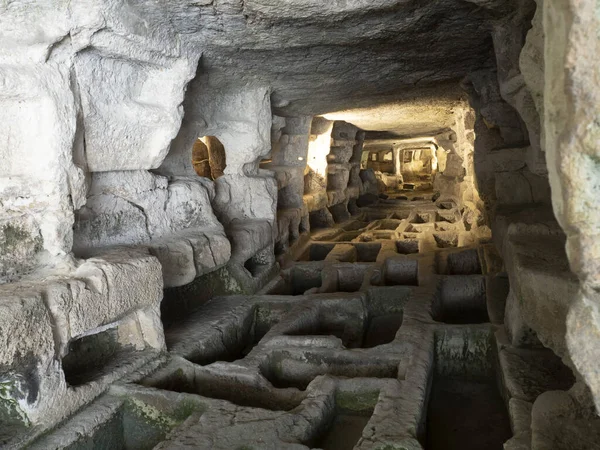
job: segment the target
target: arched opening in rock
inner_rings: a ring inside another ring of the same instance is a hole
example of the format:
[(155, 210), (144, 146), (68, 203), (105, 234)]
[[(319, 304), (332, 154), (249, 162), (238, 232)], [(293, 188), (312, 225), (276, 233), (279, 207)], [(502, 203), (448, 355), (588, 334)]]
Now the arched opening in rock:
[(216, 136), (203, 136), (194, 142), (192, 150), (192, 164), (195, 172), (200, 176), (215, 180), (224, 174), (224, 170), (226, 166), (226, 155), (224, 146)]

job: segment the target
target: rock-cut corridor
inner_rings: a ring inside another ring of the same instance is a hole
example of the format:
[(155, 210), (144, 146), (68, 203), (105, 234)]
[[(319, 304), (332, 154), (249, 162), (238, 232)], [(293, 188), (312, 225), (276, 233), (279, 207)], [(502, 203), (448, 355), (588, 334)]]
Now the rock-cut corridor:
[(600, 450), (600, 65), (600, 11), (597, 0), (356, 0), (324, 2), (316, 0), (88, 0), (0, 1), (0, 448), (43, 450), (262, 450)]

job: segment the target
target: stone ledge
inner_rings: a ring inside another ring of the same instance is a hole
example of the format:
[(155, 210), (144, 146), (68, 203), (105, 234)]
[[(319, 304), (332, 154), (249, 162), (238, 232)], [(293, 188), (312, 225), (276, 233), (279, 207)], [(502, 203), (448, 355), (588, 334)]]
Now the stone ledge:
[[(147, 253), (125, 249), (116, 249), (84, 261), (70, 273), (48, 276), (40, 282), (24, 282), (0, 285), (0, 335), (10, 337), (19, 336), (23, 339), (12, 339), (0, 351), (0, 366), (11, 366), (13, 371), (4, 374), (3, 383), (10, 387), (8, 396), (2, 399), (0, 414), (11, 416), (12, 422), (19, 422), (24, 426), (39, 426), (43, 428), (53, 424), (70, 414), (105, 390), (109, 384), (153, 358), (165, 348), (159, 309), (163, 288), (160, 264), (157, 259)], [(110, 340), (115, 338), (116, 352), (127, 349), (128, 356), (122, 361), (117, 353), (91, 376), (73, 386), (69, 384), (63, 359), (72, 350), (71, 344), (78, 340), (100, 335), (112, 329)], [(61, 404), (60, 415), (56, 413), (56, 403)]]
[(198, 277), (218, 269), (223, 266), (229, 261), (231, 254), (231, 245), (223, 230), (215, 229), (189, 229), (154, 240), (148, 246), (150, 253), (158, 259), (162, 267), (164, 284), (165, 288), (182, 286), (191, 282)]

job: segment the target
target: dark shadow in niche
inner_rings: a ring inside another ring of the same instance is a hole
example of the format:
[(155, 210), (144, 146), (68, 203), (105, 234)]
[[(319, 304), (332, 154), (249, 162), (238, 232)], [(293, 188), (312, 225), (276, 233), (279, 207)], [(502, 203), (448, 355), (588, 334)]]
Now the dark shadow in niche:
[(330, 252), (334, 248), (335, 244), (331, 243), (314, 243), (309, 246), (307, 253), (306, 251), (304, 256), (303, 254), (302, 260), (311, 261), (323, 261)]
[(161, 317), (166, 333), (173, 327), (175, 327), (189, 320), (191, 314), (212, 298), (223, 295), (232, 295), (242, 293), (239, 290), (231, 288), (230, 280), (235, 277), (229, 271), (228, 267), (226, 266), (219, 269), (196, 278), (190, 283), (183, 286), (165, 289), (161, 306)]
[(353, 244), (357, 251), (357, 262), (375, 262), (379, 253), (381, 249), (381, 243), (355, 243)]
[(320, 321), (319, 322), (307, 324), (305, 327), (286, 333), (287, 336), (334, 336), (340, 339), (345, 348), (360, 348), (360, 339), (356, 339), (356, 333), (348, 332), (346, 324), (340, 323), (324, 323)]
[(482, 270), (477, 250), (473, 249), (448, 254), (447, 259), (447, 273), (450, 275), (462, 275), (481, 274)]
[(370, 317), (364, 337), (362, 348), (371, 348), (390, 343), (394, 340), (397, 332), (402, 324), (403, 318), (403, 313), (392, 313), (388, 314)]
[(192, 363), (204, 366), (217, 362), (232, 362), (240, 360), (246, 357), (251, 351), (262, 339), (276, 322), (271, 322), (259, 319), (258, 309), (254, 311), (239, 324), (231, 324), (226, 328), (213, 330), (219, 335), (218, 344), (210, 348), (210, 351), (201, 352), (195, 356), (187, 358)]
[(504, 442), (512, 436), (509, 420), (504, 403), (499, 393), (494, 379), (473, 380), (457, 378), (446, 378), (435, 376), (432, 385), (428, 409), (427, 422), (427, 435), (426, 450), (502, 450)]
[(105, 449), (118, 450), (150, 450), (166, 439), (167, 434), (176, 426), (182, 422), (192, 413), (201, 413), (201, 409), (194, 411), (188, 403), (186, 410), (179, 415), (171, 415), (154, 408), (154, 414), (151, 418), (144, 414), (141, 408), (139, 399), (135, 404), (129, 399), (107, 420), (97, 424), (92, 434), (79, 437), (74, 445), (67, 446), (71, 450)]
[(95, 334), (85, 336), (72, 340), (68, 346), (68, 353), (62, 359), (62, 367), (67, 384), (72, 387), (79, 386), (96, 380), (109, 372), (113, 369), (124, 359), (132, 356), (135, 352), (134, 346), (122, 346), (118, 340), (118, 328), (114, 327)]
[[(482, 327), (459, 327), (436, 332), (435, 361), (427, 411), (425, 445), (426, 450), (502, 450), (504, 442), (512, 436), (509, 417), (496, 380), (496, 359), (494, 355), (495, 342), (490, 328)], [(471, 351), (456, 352), (461, 347), (468, 347)]]
[(454, 233), (445, 233), (434, 233), (433, 236), (436, 242), (438, 248), (450, 248), (458, 246), (458, 235)]

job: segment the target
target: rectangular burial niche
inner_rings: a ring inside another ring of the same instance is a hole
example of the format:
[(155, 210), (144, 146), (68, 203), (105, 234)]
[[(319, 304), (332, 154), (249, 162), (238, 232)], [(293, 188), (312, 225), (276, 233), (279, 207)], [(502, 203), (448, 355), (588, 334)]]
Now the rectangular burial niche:
[(410, 216), (411, 210), (407, 210), (405, 211), (397, 211), (393, 213), (391, 217), (392, 219), (403, 220), (407, 219)]
[(379, 253), (381, 249), (381, 243), (353, 243), (353, 244), (357, 251), (357, 262), (375, 262)]
[(456, 223), (457, 219), (456, 215), (454, 212), (450, 211), (438, 210), (436, 214), (436, 222), (441, 222)]
[[(114, 450), (150, 450), (166, 439), (167, 434), (195, 411), (188, 403), (172, 413), (167, 413), (154, 406), (148, 405), (137, 399), (126, 399), (121, 406), (105, 420), (97, 425), (89, 435), (79, 432), (77, 441), (60, 448), (71, 450), (107, 449)], [(77, 423), (77, 415), (72, 420), (72, 424), (80, 431), (85, 425)], [(66, 427), (70, 427), (71, 423), (67, 422)], [(45, 446), (43, 440), (40, 445)]]
[(379, 396), (379, 391), (367, 391), (363, 392), (351, 391), (344, 392), (338, 389), (335, 399), (336, 403), (334, 414), (317, 436), (305, 443), (312, 448), (319, 448), (325, 450), (352, 450), (359, 441), (366, 426), (372, 415)]
[(123, 345), (119, 340), (118, 325), (107, 329), (71, 340), (68, 345), (68, 352), (62, 359), (62, 366), (66, 383), (73, 388), (97, 380), (116, 368), (120, 362), (133, 356), (135, 349), (132, 345)]
[(364, 335), (362, 348), (371, 348), (390, 343), (394, 340), (397, 333), (402, 324), (403, 318), (403, 313), (399, 312), (400, 313), (391, 313), (373, 316), (369, 316), (367, 327)]
[(374, 230), (372, 231), (368, 231), (363, 234), (359, 237), (360, 242), (367, 242), (387, 240), (394, 239), (395, 235), (393, 231)]
[(354, 220), (347, 223), (340, 227), (342, 230), (347, 231), (355, 231), (360, 230), (364, 228), (369, 225), (369, 222), (366, 222), (358, 220)]
[(366, 212), (364, 216), (364, 220), (370, 223), (379, 220), (385, 219), (390, 215), (386, 212), (369, 211), (367, 212)]
[(274, 324), (266, 320), (271, 315), (259, 313), (259, 306), (251, 309), (249, 314), (240, 320), (231, 321), (224, 325), (213, 329), (214, 333), (206, 344), (203, 349), (196, 352), (192, 356), (188, 356), (186, 359), (195, 364), (205, 366), (217, 362), (233, 362), (245, 358), (267, 333)]
[(429, 395), (426, 422), (425, 450), (502, 450), (504, 442), (512, 437), (508, 414), (497, 383), (493, 340), (491, 328), (487, 327), (445, 328), (436, 332), (435, 341), (435, 366)]
[(396, 230), (401, 223), (401, 221), (400, 220), (392, 219), (382, 219), (377, 227), (377, 229), (382, 230)]
[(349, 242), (355, 239), (363, 233), (363, 231), (359, 230), (357, 231), (353, 231), (343, 232), (331, 240), (337, 242)]
[(416, 213), (414, 217), (410, 222), (410, 223), (415, 224), (423, 224), (431, 222), (431, 219), (432, 213)]
[(322, 315), (320, 314), (314, 319), (303, 321), (301, 325), (286, 332), (285, 335), (290, 336), (304, 336), (308, 337), (321, 336), (335, 336), (341, 340), (344, 347), (349, 348), (360, 348), (362, 343), (365, 324), (365, 320), (360, 314), (356, 314), (350, 309), (346, 310), (342, 307), (337, 315), (333, 316), (329, 314)]
[(163, 390), (181, 393), (195, 394), (204, 397), (228, 401), (239, 406), (265, 409), (273, 411), (289, 411), (300, 405), (304, 395), (297, 391), (270, 389), (248, 383), (240, 376), (228, 376), (221, 374), (210, 374), (192, 367), (179, 367), (173, 366), (143, 380), (139, 384)]
[(481, 275), (457, 275), (443, 277), (438, 283), (437, 289), (432, 306), (432, 317), (435, 321), (451, 324), (476, 324), (489, 322), (487, 307), (485, 277)]
[[(395, 307), (388, 310), (370, 311), (366, 318), (353, 314), (350, 310), (346, 315), (341, 310), (339, 316), (334, 318), (330, 316), (320, 317), (312, 321), (307, 321), (300, 327), (286, 333), (289, 336), (334, 336), (340, 339), (344, 347), (348, 349), (359, 348), (371, 348), (392, 342), (403, 321), (403, 311)], [(395, 301), (394, 291), (390, 290), (388, 295), (391, 302)]]

